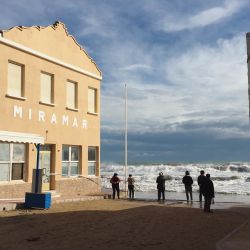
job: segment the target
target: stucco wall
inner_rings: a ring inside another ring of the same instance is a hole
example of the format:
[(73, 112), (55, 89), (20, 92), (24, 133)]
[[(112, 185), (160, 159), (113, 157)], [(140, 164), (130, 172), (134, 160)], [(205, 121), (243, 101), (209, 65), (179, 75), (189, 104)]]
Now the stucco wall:
[(100, 178), (79, 178), (77, 179), (61, 179), (56, 182), (56, 192), (60, 194), (62, 198), (63, 197), (69, 197), (74, 196), (72, 197), (84, 195), (95, 194), (101, 192), (101, 183)]
[(30, 192), (31, 190), (31, 184), (29, 183), (21, 183), (17, 184), (11, 183), (12, 184), (0, 185), (0, 199), (9, 199), (20, 198), (24, 198), (25, 196), (25, 192)]

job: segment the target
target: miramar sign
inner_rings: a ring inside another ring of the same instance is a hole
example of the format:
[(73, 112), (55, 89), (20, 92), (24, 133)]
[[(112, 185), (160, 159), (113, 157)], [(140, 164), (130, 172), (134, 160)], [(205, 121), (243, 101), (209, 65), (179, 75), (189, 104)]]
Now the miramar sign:
[(24, 110), (22, 106), (14, 105), (13, 108), (13, 117), (22, 119), (25, 117), (23, 116), (28, 117), (28, 120), (33, 120), (34, 118), (34, 113), (37, 117), (37, 121), (45, 123), (46, 122), (50, 122), (50, 123), (55, 125), (60, 124), (64, 126), (69, 126), (73, 128), (82, 128), (87, 129), (88, 126), (86, 118), (81, 120), (74, 117), (68, 117), (70, 116), (64, 114), (60, 116), (59, 116), (54, 113), (51, 114), (53, 115), (46, 115), (45, 111), (39, 110), (36, 112), (32, 112), (34, 111), (30, 108), (26, 109), (28, 110)]

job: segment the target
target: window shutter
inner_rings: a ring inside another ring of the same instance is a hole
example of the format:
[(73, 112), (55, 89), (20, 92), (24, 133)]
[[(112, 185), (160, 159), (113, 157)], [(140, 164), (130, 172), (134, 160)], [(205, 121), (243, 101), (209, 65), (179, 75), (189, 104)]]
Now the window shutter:
[(51, 104), (52, 102), (52, 76), (48, 74), (41, 73), (41, 78), (40, 95), (40, 99), (42, 102)]
[(10, 63), (8, 63), (8, 94), (12, 96), (21, 97), (22, 97), (22, 66), (16, 64)]

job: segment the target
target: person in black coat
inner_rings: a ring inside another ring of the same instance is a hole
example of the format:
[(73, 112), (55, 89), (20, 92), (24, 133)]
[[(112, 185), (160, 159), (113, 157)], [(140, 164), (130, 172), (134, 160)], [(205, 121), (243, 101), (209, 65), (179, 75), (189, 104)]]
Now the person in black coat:
[(210, 208), (212, 199), (214, 198), (214, 186), (212, 180), (210, 178), (210, 174), (206, 174), (206, 179), (202, 185), (202, 194), (204, 195), (205, 201), (204, 208), (204, 212), (207, 212), (212, 213), (211, 209)]
[(191, 201), (193, 201), (192, 192), (192, 188), (193, 180), (189, 173), (189, 171), (187, 171), (186, 170), (185, 175), (182, 180), (182, 181), (185, 186), (185, 190), (186, 194), (187, 202), (189, 202), (189, 194), (190, 196)]
[(162, 195), (162, 200), (165, 200), (165, 182), (166, 180), (162, 172), (160, 172), (159, 175), (156, 180), (158, 192), (158, 201), (160, 201)]
[(115, 199), (115, 194), (117, 191), (117, 195), (118, 199), (120, 198), (119, 193), (120, 195), (120, 190), (119, 186), (120, 180), (117, 173), (114, 173), (113, 177), (111, 178), (110, 183), (112, 184), (113, 194), (113, 199)]
[(204, 170), (202, 170), (201, 169), (200, 174), (197, 180), (199, 187), (199, 201), (202, 202), (202, 193), (201, 191), (203, 183), (206, 181), (206, 178)]

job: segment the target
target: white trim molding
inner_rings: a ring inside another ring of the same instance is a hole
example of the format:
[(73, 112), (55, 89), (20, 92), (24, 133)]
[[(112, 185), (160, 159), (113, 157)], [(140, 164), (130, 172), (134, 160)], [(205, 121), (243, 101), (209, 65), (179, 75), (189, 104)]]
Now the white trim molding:
[(81, 68), (64, 62), (56, 58), (55, 58), (43, 53), (32, 49), (20, 44), (7, 39), (0, 36), (0, 43), (4, 44), (8, 46), (12, 47), (30, 54), (46, 60), (52, 62), (56, 64), (72, 70), (85, 75), (93, 78), (98, 80), (102, 80), (102, 76), (99, 76), (88, 71), (84, 70)]

